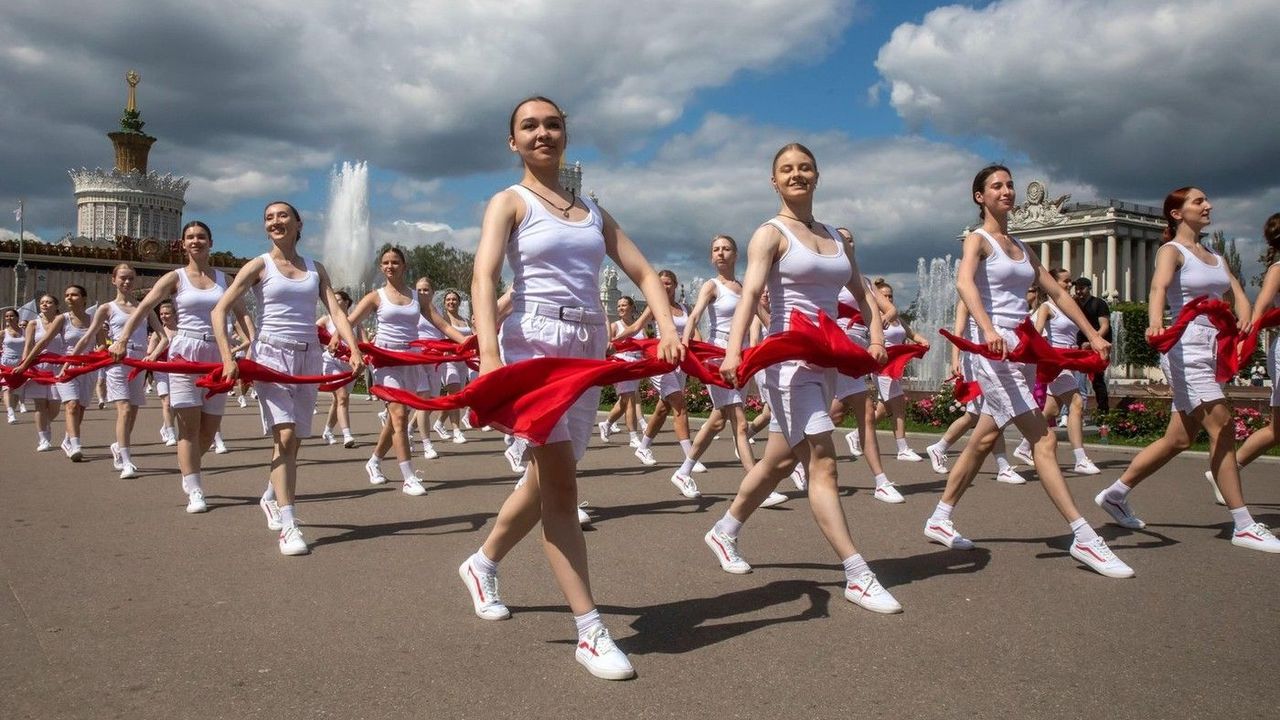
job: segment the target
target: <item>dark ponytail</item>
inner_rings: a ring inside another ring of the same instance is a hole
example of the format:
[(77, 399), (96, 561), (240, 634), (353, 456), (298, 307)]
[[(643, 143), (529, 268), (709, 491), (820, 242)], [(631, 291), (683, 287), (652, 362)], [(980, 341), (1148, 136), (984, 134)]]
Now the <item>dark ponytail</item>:
[[(972, 189), (971, 198), (975, 195), (983, 192), (985, 188), (985, 183), (988, 178), (997, 172), (1003, 171), (1012, 177), (1012, 173), (1007, 167), (1000, 164), (991, 164), (981, 169), (975, 176), (972, 185)], [(982, 203), (975, 199), (972, 201), (979, 206), (978, 218), (980, 222), (985, 219), (985, 209)]]

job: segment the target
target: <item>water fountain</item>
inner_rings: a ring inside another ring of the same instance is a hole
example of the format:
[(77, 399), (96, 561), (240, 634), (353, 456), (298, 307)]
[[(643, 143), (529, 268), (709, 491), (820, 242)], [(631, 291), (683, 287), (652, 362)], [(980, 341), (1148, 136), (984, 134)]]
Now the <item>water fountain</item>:
[(950, 361), (950, 343), (937, 333), (939, 328), (951, 329), (955, 318), (955, 306), (957, 301), (956, 280), (958, 261), (953, 261), (952, 256), (948, 255), (943, 258), (918, 259), (917, 278), (919, 293), (915, 302), (915, 317), (911, 324), (914, 330), (929, 339), (931, 346), (926, 355), (908, 365), (905, 379), (913, 389), (933, 391), (947, 378)]
[(354, 298), (360, 298), (360, 292), (368, 287), (374, 268), (374, 249), (369, 223), (368, 186), (368, 166), (366, 162), (345, 162), (332, 170), (329, 199), (323, 242), (323, 261), (329, 272), (334, 287), (348, 290)]

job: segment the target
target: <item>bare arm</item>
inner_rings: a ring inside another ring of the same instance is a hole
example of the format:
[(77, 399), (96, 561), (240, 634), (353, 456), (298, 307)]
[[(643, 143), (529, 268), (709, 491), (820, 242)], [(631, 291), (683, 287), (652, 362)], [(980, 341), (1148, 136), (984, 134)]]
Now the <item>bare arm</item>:
[[(454, 342), (460, 344), (466, 341), (467, 336), (455, 328), (434, 306), (432, 301), (433, 291), (419, 298), (420, 309), (423, 316), (444, 335)], [(497, 303), (497, 314), (499, 323), (511, 310), (510, 293), (506, 293)], [(505, 311), (502, 298), (506, 298)]]
[(527, 211), (522, 201), (513, 191), (504, 190), (492, 196), (486, 208), (481, 227), (481, 234), (474, 260), (471, 296), (475, 332), (482, 375), (502, 365), (498, 337), (496, 289), (504, 258), (504, 251), (512, 230)]
[(1038, 258), (1028, 247), (1026, 250), (1029, 259), (1035, 269), (1037, 279), (1040, 286), (1063, 313), (1077, 325), (1095, 351), (1102, 357), (1108, 357), (1111, 345), (1092, 325), (1071, 296), (1057, 282), (1045, 267), (1039, 262)]
[(1272, 265), (1266, 272), (1258, 295), (1253, 306), (1252, 318), (1256, 319), (1261, 317), (1272, 305), (1277, 294), (1280, 290), (1280, 263)]
[(681, 342), (676, 331), (666, 293), (655, 271), (632, 241), (607, 212), (602, 210), (604, 217), (604, 238), (606, 252), (644, 294), (648, 307), (659, 328), (658, 357), (668, 362), (676, 363), (683, 360), (686, 348)]
[[(967, 307), (963, 300), (958, 300), (955, 312), (955, 319), (952, 330), (952, 334), (961, 337), (965, 335), (969, 319)], [(960, 350), (958, 346), (951, 344), (951, 374), (956, 375), (960, 374)]]
[(224, 365), (223, 374), (226, 379), (236, 379), (239, 375), (228, 333), (227, 322), (227, 311), (238, 302), (251, 286), (259, 281), (265, 267), (263, 259), (257, 256), (241, 268), (211, 312), (211, 321), (213, 333)]
[[(139, 303), (134, 313), (130, 315), (120, 333), (122, 339), (127, 340), (142, 321), (140, 318), (145, 317), (163, 300), (171, 298), (177, 287), (178, 279), (176, 273), (184, 271), (181, 267), (162, 276), (147, 294)], [(109, 349), (113, 357), (118, 361), (124, 356), (127, 350), (125, 343), (115, 342)], [(148, 356), (152, 352), (149, 345)]]
[[(152, 313), (147, 313), (146, 316), (149, 327), (157, 339), (153, 350), (150, 349), (144, 359), (150, 360), (154, 360), (166, 351), (170, 341), (169, 336), (156, 316)], [(134, 315), (137, 315), (142, 309), (135, 309)], [(128, 334), (123, 336), (127, 338)]]
[(1038, 333), (1043, 333), (1049, 318), (1050, 309), (1047, 303), (1037, 308), (1033, 317), (1033, 323)]
[(328, 310), (333, 320), (337, 333), (348, 346), (350, 351), (349, 363), (353, 375), (359, 375), (364, 369), (364, 360), (355, 335), (345, 313), (332, 286), (326, 268), (319, 262), (313, 263), (319, 279), (319, 298)]
[(689, 312), (682, 340), (687, 345), (695, 333), (698, 321), (708, 305), (716, 299), (716, 283), (710, 280), (705, 282), (700, 290), (694, 306)]
[(653, 313), (647, 305), (645, 309), (631, 324), (625, 326), (617, 335), (621, 337), (630, 337), (645, 327), (653, 318)]
[[(1236, 277), (1227, 270), (1231, 286), (1230, 292), (1237, 320), (1237, 327), (1243, 333), (1252, 325), (1252, 309), (1249, 303), (1247, 295)], [(1226, 260), (1220, 260), (1224, 265)]]
[(982, 334), (985, 344), (994, 352), (1004, 355), (1006, 351), (1004, 339), (996, 330), (990, 317), (983, 306), (975, 278), (981, 268), (981, 264), (986, 257), (985, 239), (979, 233), (972, 233), (964, 239), (962, 258), (957, 273), (957, 291), (971, 318)]
[[(99, 333), (106, 327), (106, 323), (110, 310), (110, 303), (102, 303), (94, 313), (89, 326), (83, 336), (70, 351), (71, 356), (80, 354), (87, 348), (96, 345)], [(127, 344), (127, 335), (125, 340), (123, 344)]]
[[(39, 322), (39, 318), (34, 319), (28, 323), (26, 338), (24, 357), (16, 369), (22, 371), (28, 369), (45, 349), (55, 336), (60, 334), (66, 317), (59, 313), (50, 323), (44, 336), (38, 341), (34, 341), (35, 324)], [(78, 353), (72, 351), (73, 355)]]
[(1148, 311), (1148, 319), (1149, 325), (1146, 336), (1150, 337), (1164, 330), (1164, 312), (1166, 308), (1166, 292), (1173, 279), (1174, 274), (1181, 265), (1181, 253), (1167, 243), (1156, 252), (1156, 261), (1149, 294)]
[(884, 342), (883, 331), (886, 321), (881, 312), (880, 302), (883, 298), (865, 282), (856, 261), (855, 250), (852, 234), (844, 229), (837, 231), (839, 236), (836, 240), (844, 242), (844, 250), (850, 264), (851, 275), (846, 287), (857, 300), (866, 325), (869, 331), (870, 340), (867, 352), (879, 363), (884, 363), (888, 357)]
[(741, 361), (741, 354), (747, 332), (765, 286), (769, 271), (776, 259), (785, 249), (783, 243), (787, 242), (775, 226), (764, 224), (757, 229), (748, 244), (747, 265), (742, 281), (742, 295), (734, 314), (725, 355), (720, 367), (721, 376), (734, 384), (737, 380), (736, 373)]

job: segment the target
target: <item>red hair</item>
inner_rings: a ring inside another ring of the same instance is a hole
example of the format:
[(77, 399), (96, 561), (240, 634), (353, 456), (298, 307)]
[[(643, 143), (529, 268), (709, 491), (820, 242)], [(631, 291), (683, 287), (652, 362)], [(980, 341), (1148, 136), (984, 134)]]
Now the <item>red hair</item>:
[(1197, 188), (1193, 186), (1185, 186), (1170, 192), (1166, 197), (1163, 204), (1163, 216), (1167, 224), (1162, 236), (1162, 242), (1168, 242), (1174, 238), (1180, 221), (1172, 217), (1172, 212), (1181, 209), (1191, 191)]

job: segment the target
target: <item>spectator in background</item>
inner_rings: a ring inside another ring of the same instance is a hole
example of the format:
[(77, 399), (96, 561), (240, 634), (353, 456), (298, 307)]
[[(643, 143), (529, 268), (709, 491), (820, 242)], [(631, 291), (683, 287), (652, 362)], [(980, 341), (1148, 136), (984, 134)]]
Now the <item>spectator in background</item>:
[[(1092, 295), (1092, 281), (1087, 277), (1079, 277), (1074, 282), (1075, 300), (1094, 329), (1108, 342), (1112, 341), (1110, 321), (1110, 309), (1106, 301)], [(1092, 385), (1097, 411), (1104, 412), (1109, 411), (1109, 399), (1105, 373), (1100, 373), (1093, 378)], [(1077, 344), (1083, 348), (1087, 343), (1083, 333), (1077, 334)]]

